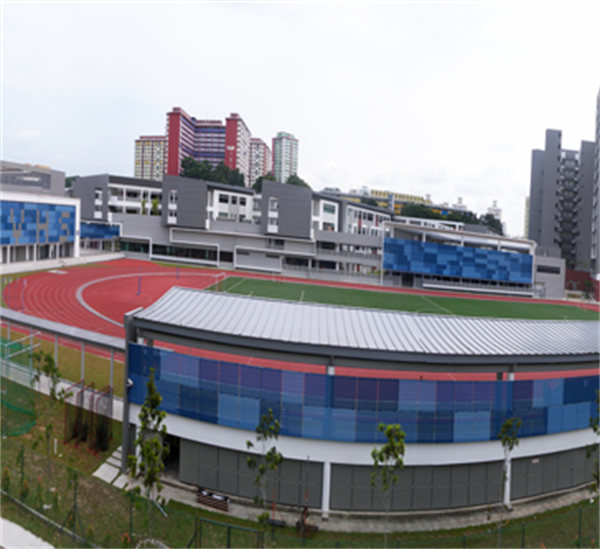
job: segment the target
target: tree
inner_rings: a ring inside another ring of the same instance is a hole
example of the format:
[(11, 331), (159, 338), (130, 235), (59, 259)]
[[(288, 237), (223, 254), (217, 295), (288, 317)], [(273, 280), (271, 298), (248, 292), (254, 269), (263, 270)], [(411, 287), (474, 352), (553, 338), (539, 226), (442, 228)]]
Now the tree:
[(404, 464), (403, 457), (405, 453), (405, 434), (400, 425), (396, 424), (385, 425), (384, 423), (380, 423), (378, 427), (378, 431), (383, 432), (387, 441), (380, 449), (374, 448), (371, 453), (373, 461), (373, 471), (371, 477), (371, 485), (374, 489), (379, 483), (380, 495), (385, 508), (385, 514), (386, 526), (384, 532), (384, 547), (387, 547), (387, 537), (389, 513), (391, 502), (391, 488), (397, 483), (398, 477), (395, 470), (403, 468)]
[(159, 199), (155, 197), (155, 198), (152, 199), (151, 204), (151, 215), (155, 215), (153, 216), (159, 215)]
[(35, 372), (31, 380), (32, 388), (37, 384), (41, 384), (42, 378), (47, 379), (49, 390), (49, 399), (44, 397), (41, 392), (38, 392), (38, 412), (37, 417), (42, 420), (44, 427), (44, 435), (39, 437), (41, 442), (45, 441), (46, 445), (47, 463), (47, 487), (49, 490), (50, 484), (50, 467), (51, 441), (54, 433), (53, 422), (53, 411), (56, 405), (62, 403), (70, 394), (63, 388), (59, 390), (58, 387), (62, 376), (60, 371), (56, 364), (52, 354), (40, 351), (33, 354)]
[[(258, 488), (258, 495), (254, 498), (256, 505), (265, 506), (268, 483), (267, 480), (267, 474), (269, 470), (275, 472), (277, 468), (283, 460), (283, 455), (276, 449), (275, 445), (268, 448), (272, 441), (277, 440), (281, 427), (279, 421), (274, 419), (273, 412), (270, 408), (267, 413), (262, 415), (260, 424), (255, 428), (256, 436), (256, 441), (260, 446), (258, 457), (247, 457), (247, 463), (249, 468), (257, 473), (254, 481)], [(265, 509), (258, 517), (259, 522), (264, 525), (268, 519), (268, 511)], [(249, 450), (254, 449), (254, 443), (247, 441), (246, 445)]]
[[(152, 537), (151, 504), (159, 501), (159, 495), (163, 487), (159, 477), (165, 468), (164, 461), (170, 452), (166, 443), (167, 430), (163, 422), (166, 417), (166, 412), (159, 409), (162, 398), (156, 387), (154, 376), (154, 368), (150, 368), (150, 376), (146, 385), (147, 389), (145, 400), (138, 416), (140, 422), (137, 436), (135, 441), (136, 455), (128, 455), (128, 463), (130, 470), (130, 475), (135, 479), (142, 479), (142, 484), (144, 488), (148, 506), (148, 515), (149, 535)], [(136, 487), (130, 491), (140, 494), (140, 489)]]
[(307, 188), (311, 188), (309, 184), (295, 174), (291, 174), (287, 179), (285, 183), (285, 184), (303, 187)]
[(262, 191), (262, 184), (263, 180), (266, 180), (275, 181), (275, 178), (272, 172), (268, 172), (266, 175), (258, 178), (257, 179), (252, 186), (252, 189), (257, 193), (261, 193)]
[(501, 547), (501, 536), (504, 510), (506, 508), (511, 509), (510, 498), (510, 487), (506, 491), (506, 484), (510, 482), (509, 470), (510, 468), (510, 454), (516, 445), (517, 447), (519, 443), (517, 436), (517, 432), (520, 428), (522, 424), (522, 420), (516, 416), (505, 420), (497, 436), (501, 441), (504, 453), (504, 460), (502, 472), (502, 477), (500, 491), (500, 520), (498, 528), (498, 546)]
[(361, 203), (366, 205), (378, 207), (379, 205), (375, 199), (371, 197), (366, 196), (362, 196), (361, 199)]

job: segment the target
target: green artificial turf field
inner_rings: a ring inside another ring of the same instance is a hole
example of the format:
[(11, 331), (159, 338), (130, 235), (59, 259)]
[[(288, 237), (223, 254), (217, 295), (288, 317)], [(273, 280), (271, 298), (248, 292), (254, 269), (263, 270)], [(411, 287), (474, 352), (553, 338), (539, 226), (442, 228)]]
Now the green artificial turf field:
[(531, 303), (431, 296), (379, 291), (361, 290), (311, 284), (280, 282), (264, 279), (229, 277), (220, 286), (220, 290), (228, 293), (295, 301), (422, 313), (482, 317), (557, 320), (599, 320), (598, 313), (573, 306), (547, 304), (543, 302)]

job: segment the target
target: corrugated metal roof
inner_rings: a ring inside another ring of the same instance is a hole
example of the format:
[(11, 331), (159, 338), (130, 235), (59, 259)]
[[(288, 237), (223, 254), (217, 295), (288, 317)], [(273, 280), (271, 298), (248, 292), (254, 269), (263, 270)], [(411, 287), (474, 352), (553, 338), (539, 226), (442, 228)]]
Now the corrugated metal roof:
[(600, 353), (599, 323), (587, 321), (544, 321), (442, 316), (284, 301), (173, 287), (154, 304), (136, 314), (134, 318), (156, 324), (158, 329), (161, 324), (217, 334), (279, 343), (397, 353), (415, 353), (429, 355), (481, 356), (528, 356), (591, 355)]

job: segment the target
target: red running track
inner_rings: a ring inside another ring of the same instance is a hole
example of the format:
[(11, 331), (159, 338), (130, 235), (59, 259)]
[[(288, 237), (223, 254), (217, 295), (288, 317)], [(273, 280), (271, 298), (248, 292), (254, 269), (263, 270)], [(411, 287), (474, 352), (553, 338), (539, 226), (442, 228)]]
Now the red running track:
[[(475, 299), (489, 299), (519, 302), (540, 302), (532, 299), (493, 296), (467, 295), (461, 293), (375, 287), (370, 285), (309, 280), (253, 273), (232, 272), (215, 269), (202, 269), (161, 266), (148, 261), (123, 259), (104, 263), (40, 272), (18, 279), (5, 287), (3, 297), (8, 307), (34, 316), (116, 337), (124, 338), (123, 319), (124, 314), (139, 307), (148, 307), (173, 286), (202, 289), (214, 284), (217, 278), (229, 275), (268, 279), (308, 284), (315, 284), (368, 290)], [(380, 371), (336, 367), (336, 374), (369, 377), (387, 377), (417, 379), (471, 379), (488, 380), (495, 379), (494, 374), (474, 374)], [(292, 363), (205, 351), (195, 349), (192, 353), (220, 360), (278, 368), (324, 373), (325, 366)], [(517, 374), (516, 378), (560, 377), (582, 375), (583, 372), (543, 372), (539, 374)], [(82, 300), (98, 314), (87, 309), (78, 299), (78, 292)], [(586, 303), (587, 308), (598, 311), (600, 306)], [(562, 301), (548, 301), (544, 302), (569, 305)]]

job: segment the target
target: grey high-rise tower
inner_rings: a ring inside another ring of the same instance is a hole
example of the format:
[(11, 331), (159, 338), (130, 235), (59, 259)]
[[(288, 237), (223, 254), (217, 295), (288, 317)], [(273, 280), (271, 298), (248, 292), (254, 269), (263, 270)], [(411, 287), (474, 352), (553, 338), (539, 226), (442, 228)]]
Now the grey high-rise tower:
[(600, 179), (600, 89), (597, 96), (595, 128), (595, 149), (593, 163), (593, 168), (594, 172), (593, 177), (592, 204), (591, 242), (591, 271), (595, 273), (600, 273)]
[(547, 130), (545, 149), (532, 151), (532, 158), (528, 237), (537, 242), (540, 247), (540, 252), (564, 258), (568, 269), (589, 270), (591, 257), (592, 190), (595, 142), (582, 141), (580, 151), (563, 149), (561, 145), (561, 132), (557, 130)]

